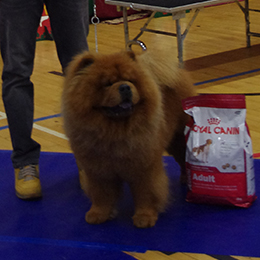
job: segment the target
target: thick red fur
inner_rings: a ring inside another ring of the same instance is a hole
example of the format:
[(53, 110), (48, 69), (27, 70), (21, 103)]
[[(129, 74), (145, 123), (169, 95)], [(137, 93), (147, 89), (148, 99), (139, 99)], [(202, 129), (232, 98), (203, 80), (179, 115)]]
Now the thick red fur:
[(155, 226), (159, 213), (164, 211), (169, 200), (169, 182), (164, 170), (162, 159), (163, 151), (168, 150), (180, 165), (183, 179), (185, 179), (185, 141), (183, 132), (188, 116), (183, 112), (181, 100), (195, 94), (195, 90), (186, 73), (178, 68), (173, 62), (158, 55), (147, 52), (137, 56), (132, 52), (122, 52), (109, 55), (93, 54), (86, 52), (76, 57), (67, 68), (62, 100), (65, 131), (80, 168), (81, 184), (92, 203), (90, 210), (86, 213), (86, 222), (93, 224), (98, 224), (106, 221), (114, 214), (117, 202), (120, 196), (123, 182), (128, 182), (135, 202), (134, 226), (143, 228)]

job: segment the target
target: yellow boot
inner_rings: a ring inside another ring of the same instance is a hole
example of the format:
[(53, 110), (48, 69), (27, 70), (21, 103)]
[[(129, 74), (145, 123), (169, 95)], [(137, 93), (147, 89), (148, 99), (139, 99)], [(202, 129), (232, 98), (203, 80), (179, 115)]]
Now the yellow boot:
[(39, 169), (38, 165), (29, 165), (24, 167), (16, 168), (15, 171), (15, 188), (17, 197), (21, 199), (33, 199), (38, 198), (42, 196), (40, 180), (39, 179)]

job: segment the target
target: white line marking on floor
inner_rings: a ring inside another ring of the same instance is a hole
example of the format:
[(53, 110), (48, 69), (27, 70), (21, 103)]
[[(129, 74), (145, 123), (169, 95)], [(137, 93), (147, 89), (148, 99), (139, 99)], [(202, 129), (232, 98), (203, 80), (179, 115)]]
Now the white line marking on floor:
[(6, 119), (6, 114), (5, 113), (0, 111), (0, 120), (5, 119)]
[(68, 140), (68, 139), (65, 134), (60, 133), (56, 131), (50, 129), (36, 124), (34, 122), (33, 127), (36, 129), (47, 133), (63, 139)]
[[(39, 125), (34, 123), (33, 126), (36, 129), (52, 135), (63, 139), (68, 140), (68, 139), (65, 134), (60, 133), (56, 131), (50, 129)], [(5, 113), (0, 111), (0, 120), (5, 119), (6, 119), (6, 115)]]

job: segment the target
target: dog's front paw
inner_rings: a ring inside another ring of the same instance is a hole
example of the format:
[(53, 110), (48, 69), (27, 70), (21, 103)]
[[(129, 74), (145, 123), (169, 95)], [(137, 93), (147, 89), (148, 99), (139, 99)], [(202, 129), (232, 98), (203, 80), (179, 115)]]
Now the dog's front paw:
[(94, 211), (91, 210), (86, 213), (85, 218), (86, 222), (90, 224), (100, 224), (105, 222), (110, 219), (110, 214), (102, 213), (104, 212)]
[(141, 228), (146, 228), (153, 227), (155, 225), (158, 218), (158, 215), (156, 214), (147, 214), (143, 213), (141, 214), (135, 214), (133, 217), (133, 222), (136, 227)]

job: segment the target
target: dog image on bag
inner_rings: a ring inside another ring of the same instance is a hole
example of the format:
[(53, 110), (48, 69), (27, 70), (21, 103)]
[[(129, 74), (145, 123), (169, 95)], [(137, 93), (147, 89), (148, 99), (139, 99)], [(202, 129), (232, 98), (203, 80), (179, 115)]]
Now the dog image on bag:
[(199, 156), (200, 156), (200, 160), (203, 162), (208, 162), (208, 157), (210, 149), (210, 145), (212, 144), (212, 140), (211, 139), (207, 139), (205, 143), (206, 144), (201, 145), (198, 147), (194, 147), (192, 150), (194, 156), (199, 160)]
[(185, 125), (189, 118), (184, 112), (182, 106), (182, 99), (196, 95), (194, 87), (186, 73), (182, 70), (167, 56), (157, 55), (148, 51), (138, 55), (131, 51), (123, 51), (118, 53), (107, 55), (86, 52), (77, 56), (70, 64), (67, 69), (62, 97), (62, 111), (64, 119), (64, 128), (80, 170), (80, 180), (82, 188), (90, 199), (92, 204), (85, 217), (86, 221), (91, 224), (97, 224), (105, 222), (115, 216), (117, 203), (121, 195), (124, 181), (129, 185), (135, 205), (135, 212), (133, 218), (133, 222), (136, 227), (143, 228), (155, 226), (159, 213), (165, 210), (169, 200), (169, 182), (163, 166), (162, 156), (165, 150), (172, 154), (181, 167), (182, 179), (185, 179), (185, 150), (186, 146), (184, 132)]

